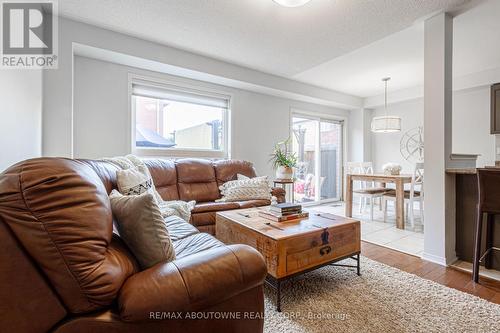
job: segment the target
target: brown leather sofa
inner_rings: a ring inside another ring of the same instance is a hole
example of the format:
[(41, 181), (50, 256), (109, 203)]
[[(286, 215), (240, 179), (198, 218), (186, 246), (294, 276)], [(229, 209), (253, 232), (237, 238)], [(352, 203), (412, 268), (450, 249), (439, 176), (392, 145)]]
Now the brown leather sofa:
[[(228, 181), (237, 179), (237, 173), (250, 177), (256, 177), (256, 171), (250, 162), (234, 160), (226, 160), (214, 161), (199, 159), (183, 159), (175, 161), (155, 159), (157, 160), (144, 160), (150, 170), (157, 190), (167, 200), (182, 200), (186, 201), (195, 200), (197, 203), (192, 213), (191, 223), (203, 232), (215, 234), (215, 216), (217, 211), (263, 206), (271, 204), (269, 200), (252, 200), (236, 202), (215, 202), (220, 196), (219, 186)], [(285, 191), (281, 188), (272, 188), (272, 195), (276, 196), (279, 202), (285, 202)]]
[[(244, 245), (226, 246), (209, 234), (200, 232), (190, 224), (176, 217), (165, 219), (178, 257), (173, 262), (161, 263), (139, 272), (136, 260), (113, 230), (113, 221), (108, 194), (115, 186), (116, 165), (99, 161), (85, 161), (57, 158), (39, 158), (18, 163), (0, 174), (0, 331), (5, 332), (223, 332), (263, 332), (263, 281), (267, 272), (262, 257), (256, 250)], [(199, 203), (193, 215), (193, 222), (199, 229), (213, 231), (213, 212), (217, 209), (233, 208), (264, 204), (260, 202), (225, 204), (210, 203), (218, 197), (217, 186), (241, 173), (252, 177), (255, 173), (248, 162), (213, 162), (196, 160), (168, 161), (148, 159), (147, 163), (159, 192), (165, 200), (176, 199), (205, 201), (209, 203)]]

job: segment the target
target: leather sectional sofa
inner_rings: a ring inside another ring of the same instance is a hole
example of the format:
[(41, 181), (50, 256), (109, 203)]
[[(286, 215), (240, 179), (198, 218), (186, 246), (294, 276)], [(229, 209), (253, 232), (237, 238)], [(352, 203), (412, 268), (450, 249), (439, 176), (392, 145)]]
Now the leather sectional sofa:
[[(215, 212), (220, 211), (269, 205), (270, 200), (252, 200), (236, 202), (215, 202), (220, 196), (219, 186), (228, 181), (237, 179), (237, 174), (241, 174), (251, 178), (256, 176), (255, 170), (250, 162), (234, 160), (226, 160), (214, 161), (198, 159), (184, 159), (175, 161), (155, 159), (157, 160), (145, 160), (158, 191), (165, 200), (182, 200), (186, 201), (195, 200), (197, 203), (192, 213), (191, 223), (203, 232), (215, 234)], [(272, 188), (272, 195), (276, 196), (279, 202), (285, 202), (285, 191), (280, 188)], [(100, 169), (102, 162), (87, 161)], [(110, 174), (115, 175), (114, 168)]]
[[(172, 262), (159, 264), (139, 272), (137, 262), (114, 229), (108, 194), (116, 185), (116, 166), (109, 162), (55, 158), (39, 158), (18, 163), (0, 174), (0, 328), (6, 332), (211, 332), (263, 332), (263, 282), (266, 275), (266, 268), (262, 257), (256, 250), (244, 245), (225, 245), (209, 234), (200, 231), (213, 233), (215, 211), (262, 205), (269, 202), (259, 201), (231, 203), (213, 203), (219, 196), (217, 187), (225, 181), (236, 178), (237, 173), (255, 177), (255, 172), (250, 163), (234, 161), (181, 160), (176, 162), (161, 160), (146, 160), (161, 197), (165, 199), (198, 200), (191, 224), (175, 217), (165, 219), (178, 257)], [(276, 191), (282, 201), (284, 192)]]

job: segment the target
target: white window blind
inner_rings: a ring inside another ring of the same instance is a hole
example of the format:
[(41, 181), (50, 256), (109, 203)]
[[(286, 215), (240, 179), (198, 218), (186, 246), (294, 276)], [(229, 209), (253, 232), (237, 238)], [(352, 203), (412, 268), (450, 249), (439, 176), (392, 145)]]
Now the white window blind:
[(207, 158), (227, 158), (229, 154), (229, 128), (228, 123), (230, 108), (230, 95), (220, 92), (176, 85), (171, 83), (136, 79), (130, 81), (131, 106), (133, 126), (133, 152), (142, 156), (202, 157)]
[(167, 100), (171, 101), (182, 102), (201, 105), (226, 109), (229, 109), (229, 100), (227, 97), (220, 95), (194, 91), (195, 90), (179, 90), (174, 88), (164, 87), (159, 87), (141, 84), (134, 84), (132, 86), (132, 94), (135, 96), (139, 96)]

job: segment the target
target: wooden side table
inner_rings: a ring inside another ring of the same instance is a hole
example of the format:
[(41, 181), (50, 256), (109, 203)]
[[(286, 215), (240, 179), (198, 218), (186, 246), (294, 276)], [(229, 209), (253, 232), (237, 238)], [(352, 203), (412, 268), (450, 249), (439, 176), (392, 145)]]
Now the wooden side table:
[[(275, 179), (273, 182), (273, 186), (276, 187), (278, 183), (286, 192), (286, 187), (287, 185), (291, 185), (291, 202), (294, 203), (294, 186), (295, 180), (293, 179)], [(286, 199), (286, 196), (285, 197)]]

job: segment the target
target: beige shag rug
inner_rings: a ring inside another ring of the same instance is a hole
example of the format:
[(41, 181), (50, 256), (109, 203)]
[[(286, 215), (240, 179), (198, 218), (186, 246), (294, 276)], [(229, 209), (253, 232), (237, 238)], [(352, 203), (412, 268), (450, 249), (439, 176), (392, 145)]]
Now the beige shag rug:
[(374, 332), (379, 333), (402, 332), (500, 332), (500, 306), (482, 299), (399, 270), (366, 258), (362, 256), (361, 277), (357, 276), (353, 270), (339, 267), (328, 266), (306, 274), (292, 281), (284, 283), (282, 287), (282, 313), (275, 311), (275, 291), (266, 286), (265, 291), (265, 333), (292, 332)]

